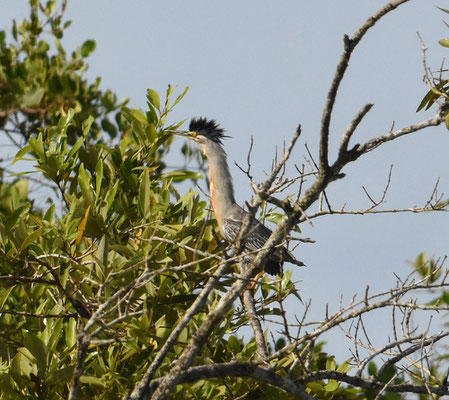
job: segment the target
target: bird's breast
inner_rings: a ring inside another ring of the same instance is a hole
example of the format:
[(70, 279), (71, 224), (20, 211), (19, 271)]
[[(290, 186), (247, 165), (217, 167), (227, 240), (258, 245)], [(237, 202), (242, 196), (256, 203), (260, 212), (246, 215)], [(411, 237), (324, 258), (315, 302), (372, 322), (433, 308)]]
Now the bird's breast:
[(214, 183), (213, 174), (210, 174), (210, 190), (212, 207), (214, 211), (215, 216), (219, 226), (221, 229), (223, 223), (222, 216), (218, 207), (217, 190)]

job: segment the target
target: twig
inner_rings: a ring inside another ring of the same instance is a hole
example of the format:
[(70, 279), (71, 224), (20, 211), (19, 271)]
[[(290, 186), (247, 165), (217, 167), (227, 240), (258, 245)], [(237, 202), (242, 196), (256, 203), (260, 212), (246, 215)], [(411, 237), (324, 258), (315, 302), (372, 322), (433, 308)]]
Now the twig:
[[(334, 78), (328, 93), (325, 107), (323, 113), (321, 123), (319, 158), (320, 162), (320, 173), (326, 173), (329, 168), (328, 154), (329, 131), (331, 118), (339, 87), (343, 79), (348, 66), (353, 51), (368, 30), (374, 26), (378, 21), (388, 13), (395, 9), (402, 4), (411, 0), (395, 0), (390, 2), (377, 12), (370, 17), (356, 32), (351, 39), (346, 34), (344, 37), (344, 50), (342, 54), (335, 73)], [(358, 114), (364, 116), (363, 111)], [(352, 136), (353, 131), (349, 136)], [(365, 113), (369, 111), (369, 108)]]
[(261, 324), (256, 312), (253, 290), (249, 289), (244, 292), (242, 296), (244, 304), (247, 310), (251, 323), (257, 348), (257, 353), (261, 360), (264, 361), (268, 358), (268, 353), (264, 335)]

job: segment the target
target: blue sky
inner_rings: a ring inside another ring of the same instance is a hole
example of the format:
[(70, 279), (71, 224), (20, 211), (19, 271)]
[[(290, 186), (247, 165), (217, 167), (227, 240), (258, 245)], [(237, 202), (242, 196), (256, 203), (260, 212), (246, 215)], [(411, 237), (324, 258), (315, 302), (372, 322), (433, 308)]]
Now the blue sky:
[[(342, 37), (345, 33), (350, 35), (375, 11), (385, 4), (385, 0), (308, 1), (286, 0), (279, 2), (261, 0), (235, 1), (142, 1), (71, 0), (66, 17), (74, 20), (63, 40), (64, 47), (71, 49), (91, 38), (97, 41), (97, 50), (89, 59), (88, 77), (102, 76), (102, 88), (111, 88), (121, 97), (129, 97), (134, 105), (145, 109), (145, 92), (150, 87), (163, 94), (168, 84), (191, 87), (189, 92), (172, 116), (173, 121), (202, 115), (217, 119), (232, 137), (226, 143), (230, 161), (245, 165), (251, 135), (254, 135), (253, 168), (257, 180), (262, 181), (271, 164), (275, 149), (290, 139), (298, 123), (302, 124), (303, 132), (292, 158), (292, 163), (303, 164), (305, 155), (304, 142), (316, 153), (321, 115), (328, 89), (343, 47)], [(368, 283), (373, 291), (387, 289), (395, 285), (394, 272), (403, 277), (411, 271), (406, 260), (413, 260), (421, 250), (438, 257), (446, 255), (449, 230), (446, 213), (421, 215), (405, 214), (344, 217), (328, 216), (314, 220), (314, 226), (303, 224), (303, 234), (317, 241), (314, 245), (304, 245), (294, 253), (309, 266), (296, 271), (294, 276), (304, 299), (313, 298), (311, 316), (316, 320), (323, 316), (326, 302), (335, 311), (342, 293), (346, 302), (356, 293), (363, 293)], [(446, 16), (434, 6), (445, 6), (443, 1), (413, 0), (387, 16), (370, 31), (354, 53), (334, 111), (331, 128), (331, 152), (335, 150), (342, 133), (358, 110), (369, 101), (376, 104), (355, 134), (354, 143), (387, 133), (393, 124), (397, 128), (429, 118), (434, 113), (416, 113), (416, 108), (427, 90), (423, 80), (422, 54), (416, 32), (420, 32), (428, 48), (428, 63), (435, 70), (449, 53), (437, 43), (440, 38), (449, 36), (449, 31), (440, 20)], [(344, 169), (348, 177), (331, 185), (327, 193), (335, 208), (358, 209), (370, 207), (361, 185), (378, 199), (386, 183), (390, 166), (394, 164), (391, 185), (385, 206), (389, 208), (421, 206), (430, 195), (436, 180), (440, 177), (440, 190), (449, 193), (448, 163), (449, 135), (443, 126), (404, 138), (378, 149)], [(20, 19), (28, 14), (26, 0), (2, 0), (1, 28), (10, 28), (12, 18)], [(232, 164), (238, 203), (250, 200), (252, 192), (246, 177)], [(389, 333), (385, 314), (373, 317), (372, 327), (378, 330), (379, 341)], [(291, 302), (290, 312), (302, 313), (303, 305)], [(343, 358), (349, 343), (342, 342), (340, 354)], [(173, 154), (173, 165), (179, 165), (182, 160)]]

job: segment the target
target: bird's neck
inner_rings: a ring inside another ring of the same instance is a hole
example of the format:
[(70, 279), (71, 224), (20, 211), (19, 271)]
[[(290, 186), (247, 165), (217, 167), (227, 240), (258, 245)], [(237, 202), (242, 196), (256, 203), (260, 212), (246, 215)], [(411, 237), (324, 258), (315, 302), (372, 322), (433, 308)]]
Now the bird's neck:
[(223, 226), (224, 219), (229, 208), (235, 203), (234, 192), (231, 175), (230, 174), (226, 154), (220, 146), (219, 151), (215, 151), (213, 156), (208, 155), (209, 167), (210, 190), (212, 205), (219, 226)]

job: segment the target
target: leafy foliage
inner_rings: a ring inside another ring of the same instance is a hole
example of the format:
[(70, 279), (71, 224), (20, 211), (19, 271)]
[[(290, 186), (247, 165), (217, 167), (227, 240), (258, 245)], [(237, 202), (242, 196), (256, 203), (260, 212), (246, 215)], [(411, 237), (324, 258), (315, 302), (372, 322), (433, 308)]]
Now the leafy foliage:
[[(31, 18), (12, 26), (12, 42), (7, 41), (5, 32), (0, 32), (0, 127), (19, 148), (14, 161), (27, 161), (33, 163), (32, 170), (54, 190), (60, 200), (43, 208), (35, 207), (28, 191), (28, 180), (19, 177), (10, 183), (0, 178), (0, 395), (2, 399), (66, 399), (75, 381), (79, 379), (78, 399), (121, 399), (139, 382), (217, 269), (227, 261), (223, 254), (215, 221), (208, 217), (207, 203), (193, 189), (180, 194), (178, 183), (202, 178), (201, 174), (186, 170), (168, 170), (164, 161), (174, 139), (173, 132), (185, 122), (169, 123), (169, 114), (187, 93), (187, 88), (179, 94), (171, 85), (163, 98), (151, 88), (147, 92), (147, 111), (129, 108), (126, 101), (118, 102), (112, 91), (99, 91), (99, 79), (92, 83), (84, 78), (85, 60), (95, 49), (95, 41), (87, 40), (68, 58), (59, 41), (71, 22), (62, 20), (66, 2), (49, 1), (45, 4), (30, 0)], [(269, 369), (279, 377), (288, 377), (304, 384), (307, 393), (319, 399), (397, 399), (399, 395), (354, 385), (338, 379), (355, 368), (349, 359), (339, 364), (314, 338), (302, 342), (295, 350), (282, 353), (294, 339), (287, 334), (269, 339), (266, 332), (266, 341), (271, 343), (269, 353), (281, 352)], [(251, 323), (248, 313), (237, 301), (214, 328), (194, 366), (224, 365), (236, 362), (258, 367), (256, 340), (241, 336)], [(177, 386), (173, 399), (268, 398), (291, 399), (293, 395), (259, 378), (231, 375), (187, 381)], [(201, 308), (181, 331), (157, 370), (154, 379), (166, 376), (236, 279), (232, 272), (222, 277)], [(257, 315), (260, 319), (285, 318), (283, 303), (287, 298), (302, 301), (293, 281), (291, 271), (286, 271), (282, 278), (273, 282), (268, 276), (262, 279)], [(372, 360), (365, 369), (368, 380), (401, 385), (403, 380), (396, 366), (381, 369)], [(441, 268), (421, 254), (414, 266), (429, 286), (441, 277)], [(55, 51), (42, 36), (47, 25), (55, 42)], [(435, 365), (431, 385), (437, 386), (444, 379)], [(282, 214), (268, 211), (267, 218), (275, 222), (282, 220)], [(186, 157), (197, 156), (186, 144), (181, 151)], [(434, 304), (448, 303), (446, 292)], [(414, 381), (424, 384), (416, 372)], [(315, 373), (318, 378), (306, 380)], [(447, 81), (439, 90), (446, 90)]]
[[(217, 246), (214, 236), (215, 224), (207, 218), (206, 203), (192, 190), (181, 196), (172, 182), (198, 177), (192, 172), (164, 173), (160, 161), (174, 137), (165, 131), (176, 129), (177, 125), (161, 128), (168, 109), (160, 109), (154, 99), (154, 92), (149, 93), (148, 100), (152, 107), (148, 113), (124, 108), (122, 112), (130, 127), (118, 145), (111, 147), (88, 140), (93, 118), (88, 118), (80, 128), (82, 135), (72, 147), (67, 144), (68, 128), (76, 123), (72, 109), (56, 125), (44, 128), (18, 154), (17, 159), (31, 156), (36, 168), (59, 189), (65, 205), (59, 217), (54, 204), (44, 212), (34, 209), (27, 198), (26, 181), (20, 180), (5, 186), (4, 210), (0, 224), (1, 276), (7, 277), (0, 291), (2, 332), (0, 346), (2, 360), (12, 359), (0, 378), (1, 389), (6, 399), (21, 395), (36, 398), (65, 398), (74, 371), (77, 351), (77, 330), (94, 312), (107, 305), (108, 313), (93, 327), (97, 332), (87, 358), (85, 372), (81, 378), (83, 398), (116, 397), (118, 393), (125, 394), (132, 383), (139, 380), (148, 364), (195, 299), (195, 294), (204, 284), (211, 264), (200, 261), (201, 255), (215, 253)], [(210, 337), (211, 347), (198, 359), (201, 363), (251, 359), (255, 351), (255, 341), (244, 342), (232, 333), (249, 323), (246, 317), (235, 320), (231, 311)], [(179, 356), (208, 313), (221, 298), (217, 291), (204, 311), (195, 316), (179, 337), (160, 373), (166, 372), (173, 358)], [(198, 382), (178, 391), (177, 398), (213, 398), (227, 389), (222, 382)], [(267, 280), (264, 286), (265, 306), (296, 291), (288, 273), (281, 285), (275, 288)], [(233, 385), (233, 393), (257, 392), (269, 394), (277, 391), (265, 385), (240, 379)], [(274, 307), (263, 311), (266, 315), (278, 312)], [(286, 369), (293, 362), (286, 360), (280, 369)], [(114, 303), (109, 302), (118, 293), (122, 294)], [(172, 93), (169, 87), (167, 104)], [(220, 290), (226, 290), (225, 282)]]
[[(425, 79), (430, 89), (424, 97), (418, 107), (417, 111), (426, 110), (430, 109), (438, 100), (446, 104), (449, 99), (449, 89), (448, 80), (443, 77), (443, 70), (435, 72), (425, 70), (426, 75)], [(444, 118), (447, 129), (449, 129), (449, 111), (447, 107), (442, 109), (444, 114)], [(444, 47), (449, 47), (449, 39), (444, 38), (439, 41), (440, 45)], [(449, 10), (439, 7), (438, 8), (445, 13), (449, 13)], [(449, 26), (446, 22), (443, 21), (448, 28)]]
[[(93, 120), (89, 134), (92, 138), (98, 138), (106, 131), (111, 138), (116, 137), (121, 123), (120, 105), (115, 94), (109, 90), (103, 92), (99, 89), (100, 77), (90, 84), (83, 76), (87, 68), (86, 59), (95, 49), (95, 41), (88, 40), (69, 57), (60, 42), (65, 30), (70, 26), (71, 21), (63, 22), (63, 15), (67, 3), (63, 0), (58, 7), (55, 1), (48, 1), (45, 6), (37, 1), (30, 1), (30, 18), (19, 23), (13, 21), (11, 32), (13, 42), (7, 42), (7, 32), (0, 30), (0, 129), (19, 138), (15, 141), (21, 143), (20, 138), (26, 139), (37, 134), (40, 127), (57, 125), (61, 117), (70, 109), (74, 110), (73, 118), (76, 123), (70, 125), (67, 136), (69, 143), (73, 144), (78, 136), (82, 136), (81, 128), (82, 122), (92, 116)], [(48, 29), (50, 37), (54, 42), (55, 54), (51, 42), (42, 38)], [(115, 112), (115, 117), (111, 117)]]
[[(131, 128), (118, 145), (111, 148), (99, 142), (92, 144), (88, 139), (93, 120), (89, 118), (80, 128), (82, 135), (72, 147), (67, 144), (68, 129), (76, 123), (73, 109), (54, 126), (46, 127), (18, 154), (18, 159), (30, 152), (38, 170), (58, 187), (64, 200), (65, 210), (59, 218), (53, 205), (44, 213), (34, 211), (23, 187), (25, 181), (17, 181), (7, 188), (9, 197), (0, 225), (1, 241), (2, 275), (10, 277), (8, 284), (1, 291), (2, 311), (3, 339), (3, 359), (12, 358), (10, 374), (4, 376), (10, 395), (33, 394), (40, 398), (61, 394), (71, 377), (76, 356), (76, 325), (80, 317), (87, 317), (115, 293), (127, 285), (145, 269), (152, 276), (130, 291), (122, 302), (108, 317), (115, 320), (123, 313), (131, 315), (124, 321), (116, 324), (101, 335), (99, 340), (112, 340), (111, 345), (99, 346), (97, 356), (89, 357), (87, 371), (83, 379), (90, 397), (108, 388), (115, 394), (123, 379), (138, 373), (137, 368), (162, 341), (182, 312), (203, 279), (192, 272), (201, 272), (201, 266), (194, 262), (194, 255), (176, 244), (195, 247), (199, 251), (213, 251), (216, 246), (212, 236), (213, 225), (205, 220), (205, 203), (192, 191), (181, 197), (173, 185), (173, 176), (161, 173), (159, 160), (172, 139), (172, 135), (160, 131), (138, 110), (125, 109), (124, 114)], [(170, 272), (163, 269), (191, 261), (191, 271)], [(177, 174), (177, 180), (191, 179), (192, 173)], [(155, 236), (168, 241), (152, 240)], [(202, 230), (203, 240), (197, 240)]]

